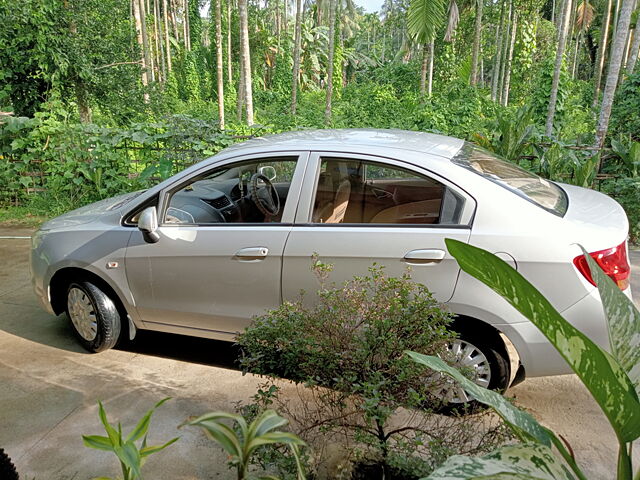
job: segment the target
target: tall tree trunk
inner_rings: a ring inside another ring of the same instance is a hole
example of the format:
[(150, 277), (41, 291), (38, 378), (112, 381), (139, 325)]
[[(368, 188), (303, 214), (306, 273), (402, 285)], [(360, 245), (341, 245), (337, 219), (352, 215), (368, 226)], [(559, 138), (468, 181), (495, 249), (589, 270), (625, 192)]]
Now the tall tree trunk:
[(171, 45), (169, 37), (169, 14), (168, 9), (167, 0), (163, 0), (163, 6), (164, 28), (164, 34), (166, 49), (166, 59), (169, 73), (172, 69)]
[(331, 123), (332, 111), (333, 83), (334, 64), (335, 46), (335, 29), (337, 0), (329, 0), (330, 4), (329, 27), (329, 43), (327, 77), (326, 99), (325, 106), (325, 124), (328, 125)]
[(634, 29), (633, 42), (631, 48), (629, 59), (626, 66), (626, 75), (630, 75), (633, 74), (638, 57), (640, 48), (640, 20), (636, 20), (636, 25)]
[(244, 95), (245, 99), (247, 124), (251, 127), (254, 123), (253, 101), (252, 94), (252, 77), (248, 28), (248, 21), (247, 0), (238, 0), (238, 8), (240, 24), (240, 58), (242, 65), (241, 76), (243, 80), (241, 82), (244, 88)]
[(435, 51), (435, 44), (433, 39), (429, 44), (428, 76), (427, 81), (427, 97), (431, 97), (432, 93), (433, 79), (434, 55)]
[(511, 18), (511, 36), (506, 66), (505, 67), (505, 74), (504, 87), (502, 97), (502, 104), (506, 107), (508, 104), (510, 88), (510, 81), (512, 65), (512, 61), (514, 52), (517, 29), (517, 13), (515, 8), (513, 8)]
[(474, 36), (472, 51), (472, 60), (470, 80), (472, 86), (478, 84), (478, 67), (480, 50), (482, 25), (482, 16), (484, 0), (476, 0), (476, 12)]
[(217, 73), (217, 83), (218, 105), (219, 127), (223, 131), (225, 127), (224, 93), (224, 76), (223, 57), (222, 34), (221, 5), (222, 0), (215, 0), (215, 12), (216, 34), (216, 51)]
[(497, 101), (497, 97), (499, 82), (501, 69), (502, 49), (504, 30), (504, 21), (505, 9), (504, 0), (500, 1), (500, 11), (501, 9), (500, 20), (496, 33), (496, 51), (493, 64), (491, 87), (491, 99), (495, 102)]
[[(144, 44), (141, 10), (139, 0), (132, 0), (134, 19), (135, 21), (137, 42), (141, 52), (141, 80), (144, 87), (148, 87), (149, 79), (147, 68), (147, 63)], [(149, 96), (146, 90), (143, 97), (145, 103), (149, 103)]]
[(294, 45), (293, 60), (292, 83), (291, 115), (295, 115), (297, 107), (297, 96), (298, 82), (300, 70), (301, 44), (301, 33), (302, 13), (303, 5), (302, 0), (296, 0), (296, 13), (294, 31)]
[(231, 33), (232, 29), (231, 20), (231, 0), (227, 0), (227, 79), (228, 85), (232, 85), (233, 81), (232, 68), (232, 38)]
[[(613, 102), (619, 75), (625, 43), (627, 39), (634, 0), (623, 0), (619, 15), (619, 19), (616, 28), (616, 34), (611, 49), (607, 77), (602, 100), (601, 108), (596, 130), (596, 138), (594, 146), (600, 149), (604, 146), (606, 136)], [(600, 166), (600, 159), (598, 165), (598, 171)]]
[(159, 25), (159, 7), (158, 0), (153, 0), (154, 29), (155, 60), (157, 71), (157, 77), (160, 82), (164, 80), (166, 72), (165, 73), (164, 56), (161, 46), (162, 38), (160, 34), (161, 28)]
[(186, 50), (191, 51), (190, 39), (189, 18), (189, 7), (188, 0), (183, 0), (183, 25), (184, 43)]
[(511, 21), (513, 6), (513, 0), (507, 0), (507, 5), (505, 9), (505, 20), (503, 32), (503, 44), (501, 48), (501, 53), (500, 72), (498, 82), (497, 100), (501, 105), (503, 102), (502, 97), (503, 97), (506, 72), (506, 66), (508, 57), (511, 35)]
[(427, 74), (429, 59), (429, 44), (424, 42), (423, 47), (423, 52), (421, 68), (420, 83), (420, 94), (423, 99), (426, 93)]
[(143, 50), (145, 59), (145, 63), (150, 81), (155, 81), (154, 66), (153, 59), (150, 50), (150, 43), (148, 37), (146, 25), (146, 20), (145, 5), (144, 0), (139, 0), (139, 5), (141, 28), (143, 46)]
[(177, 17), (176, 12), (177, 8), (176, 3), (179, 0), (169, 0), (170, 3), (169, 6), (170, 17), (174, 34), (174, 38), (176, 42), (180, 42), (180, 29), (178, 27)]
[(549, 103), (545, 128), (545, 134), (549, 137), (553, 132), (553, 126), (556, 109), (558, 90), (567, 36), (568, 25), (571, 13), (572, 0), (564, 0), (561, 14), (559, 36), (553, 77)]
[(283, 21), (283, 29), (285, 33), (285, 35), (288, 31), (288, 0), (284, 0), (283, 3), (283, 13), (282, 17)]
[(600, 91), (608, 41), (609, 32), (611, 17), (611, 12), (613, 4), (613, 0), (608, 0), (604, 14), (602, 25), (599, 45), (595, 70), (594, 87), (594, 95), (592, 105), (594, 109), (599, 102)]

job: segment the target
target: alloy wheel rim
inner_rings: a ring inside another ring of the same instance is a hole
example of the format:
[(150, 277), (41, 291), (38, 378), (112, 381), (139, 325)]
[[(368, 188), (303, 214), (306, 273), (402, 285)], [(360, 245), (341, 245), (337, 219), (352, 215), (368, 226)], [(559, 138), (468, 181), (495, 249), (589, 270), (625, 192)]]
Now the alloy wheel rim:
[[(491, 380), (491, 368), (488, 360), (482, 351), (470, 342), (461, 339), (457, 339), (447, 344), (447, 355), (451, 361), (451, 366), (460, 370), (465, 376), (470, 375), (473, 382), (478, 385), (484, 388), (488, 388)], [(461, 404), (469, 402), (473, 400), (456, 381), (447, 376), (443, 376), (442, 381), (444, 382), (437, 395), (447, 403), (454, 404)]]
[(97, 321), (95, 309), (89, 297), (83, 290), (74, 287), (69, 290), (67, 306), (69, 315), (76, 330), (83, 339), (87, 341), (91, 341), (95, 339), (97, 335)]

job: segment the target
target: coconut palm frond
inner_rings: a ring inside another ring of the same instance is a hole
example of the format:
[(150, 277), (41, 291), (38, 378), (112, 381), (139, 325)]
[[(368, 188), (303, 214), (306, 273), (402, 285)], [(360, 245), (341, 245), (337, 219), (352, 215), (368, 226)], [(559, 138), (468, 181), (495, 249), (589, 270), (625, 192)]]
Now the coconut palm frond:
[(588, 0), (583, 0), (579, 5), (577, 9), (575, 23), (575, 31), (585, 31), (589, 30), (594, 19), (595, 13), (594, 8)]
[(457, 4), (455, 0), (451, 0), (448, 10), (448, 20), (447, 27), (444, 38), (445, 42), (451, 42), (457, 28), (458, 24), (460, 18), (459, 11)]
[(445, 0), (411, 0), (407, 14), (407, 24), (409, 33), (420, 43), (427, 43), (434, 39), (436, 34), (437, 28), (443, 23), (445, 14)]

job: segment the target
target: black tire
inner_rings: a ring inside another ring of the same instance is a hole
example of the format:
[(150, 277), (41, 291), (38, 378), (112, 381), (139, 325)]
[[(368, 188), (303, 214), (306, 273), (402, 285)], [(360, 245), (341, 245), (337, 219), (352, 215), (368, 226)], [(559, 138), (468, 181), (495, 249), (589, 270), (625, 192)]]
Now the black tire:
[[(78, 340), (85, 349), (91, 352), (96, 353), (112, 348), (118, 341), (121, 331), (121, 317), (114, 301), (97, 286), (87, 281), (73, 282), (68, 286), (67, 292), (66, 311)], [(83, 300), (87, 301), (87, 307), (95, 319), (95, 325), (90, 335), (86, 333), (83, 335), (76, 325), (72, 317), (73, 313), (70, 310), (70, 297), (81, 295), (80, 292), (84, 294)]]
[(19, 476), (17, 472), (15, 467), (11, 461), (10, 457), (0, 447), (0, 479), (5, 480), (19, 480)]
[[(510, 364), (508, 359), (503, 355), (498, 347), (496, 338), (488, 338), (479, 333), (471, 333), (465, 329), (459, 334), (458, 339), (464, 344), (469, 343), (483, 354), (489, 366), (490, 372), (490, 376), (489, 383), (487, 388), (501, 393), (505, 392), (509, 385), (510, 375)], [(475, 400), (471, 400), (463, 402), (442, 403), (436, 410), (438, 413), (455, 416), (472, 414), (487, 409), (485, 405)]]

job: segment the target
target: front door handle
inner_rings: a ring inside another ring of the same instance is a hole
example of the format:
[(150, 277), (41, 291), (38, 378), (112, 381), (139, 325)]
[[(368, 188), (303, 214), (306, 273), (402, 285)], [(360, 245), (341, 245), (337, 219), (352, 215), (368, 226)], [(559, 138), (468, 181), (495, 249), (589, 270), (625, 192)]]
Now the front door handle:
[(241, 259), (248, 260), (257, 260), (265, 258), (268, 254), (268, 248), (264, 247), (247, 247), (249, 248), (244, 248), (236, 252), (235, 256)]
[(407, 263), (423, 264), (434, 263), (439, 263), (445, 256), (445, 251), (440, 249), (416, 249), (418, 250), (413, 250), (405, 254), (404, 259)]

